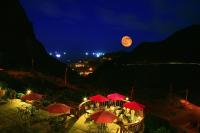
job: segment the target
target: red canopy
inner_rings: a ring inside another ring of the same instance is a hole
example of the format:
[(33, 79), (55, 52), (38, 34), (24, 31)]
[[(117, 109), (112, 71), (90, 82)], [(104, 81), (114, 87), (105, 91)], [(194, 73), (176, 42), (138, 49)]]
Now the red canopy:
[(105, 102), (109, 100), (105, 97), (99, 94), (98, 94), (94, 96), (92, 96), (89, 98), (91, 101), (98, 102)]
[(32, 93), (25, 95), (20, 98), (23, 100), (30, 100), (28, 101), (37, 100), (42, 100), (44, 98), (43, 95), (36, 93), (32, 92)]
[(99, 112), (95, 112), (95, 113), (91, 115), (91, 119), (92, 119), (97, 123), (110, 123), (114, 121), (116, 118), (117, 120), (117, 116), (111, 112), (107, 111), (97, 111)]
[(136, 102), (126, 102), (126, 104), (125, 102), (123, 106), (132, 110), (143, 110), (144, 109), (144, 105), (141, 104)]
[(64, 104), (60, 103), (54, 103), (56, 104), (51, 104), (47, 107), (47, 111), (50, 113), (70, 113), (70, 107)]
[(113, 101), (122, 100), (126, 99), (125, 98), (125, 96), (117, 93), (112, 93), (114, 94), (110, 94), (106, 97), (109, 99)]

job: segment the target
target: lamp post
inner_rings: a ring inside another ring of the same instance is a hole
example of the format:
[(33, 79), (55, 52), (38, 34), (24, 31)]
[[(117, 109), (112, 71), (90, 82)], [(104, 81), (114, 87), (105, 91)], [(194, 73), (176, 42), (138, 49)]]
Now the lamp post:
[(134, 87), (132, 87), (131, 92), (131, 97), (130, 97), (132, 101), (134, 98)]
[(134, 81), (134, 84), (131, 89), (131, 97), (130, 95), (131, 100), (134, 100), (134, 97), (135, 93), (134, 95), (135, 91), (135, 89), (134, 91), (135, 87), (136, 81)]
[(35, 62), (33, 57), (31, 61), (32, 69), (33, 71), (34, 69), (34, 64)]
[(187, 87), (186, 91), (186, 95), (185, 99), (187, 102), (188, 98), (188, 91), (189, 91)]
[(174, 84), (170, 83), (169, 88), (169, 98), (170, 104), (172, 102), (173, 94), (173, 85)]
[(64, 83), (66, 87), (67, 81), (67, 68), (66, 66), (64, 78)]

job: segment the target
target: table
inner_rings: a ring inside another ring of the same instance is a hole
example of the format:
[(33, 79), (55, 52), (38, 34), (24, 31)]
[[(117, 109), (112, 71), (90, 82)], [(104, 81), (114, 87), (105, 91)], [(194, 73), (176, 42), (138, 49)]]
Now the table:
[[(83, 114), (75, 123), (69, 131), (68, 133), (84, 133), (89, 131), (93, 133), (96, 133), (98, 129), (97, 127), (99, 125), (93, 122), (93, 121), (85, 123), (85, 122), (87, 118), (86, 119), (85, 114)], [(106, 124), (106, 125), (109, 132), (110, 133), (116, 133), (118, 129), (119, 131), (120, 127), (120, 126), (114, 123), (110, 123)]]

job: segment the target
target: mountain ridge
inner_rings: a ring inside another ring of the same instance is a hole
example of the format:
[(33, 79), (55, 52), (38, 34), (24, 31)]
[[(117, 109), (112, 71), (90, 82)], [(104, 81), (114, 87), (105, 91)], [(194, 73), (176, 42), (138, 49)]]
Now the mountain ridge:
[[(3, 25), (1, 25), (2, 32), (0, 48), (0, 67), (3, 67), (7, 69), (26, 69), (28, 70), (33, 69), (39, 71), (56, 74), (62, 74), (65, 69), (65, 65), (48, 55), (48, 54), (42, 44), (35, 37), (32, 25), (27, 16), (23, 8), (18, 0), (6, 0), (2, 1), (1, 7), (4, 11), (2, 14)], [(53, 67), (49, 67), (49, 65), (51, 66)]]
[(126, 64), (127, 63), (153, 63), (166, 62), (164, 63), (171, 62), (185, 62), (196, 63), (200, 63), (200, 45), (199, 47), (200, 41), (200, 24), (195, 24), (177, 31), (172, 34), (165, 39), (157, 42), (143, 42), (138, 45), (130, 52), (129, 53), (125, 52), (121, 52), (106, 54), (114, 58), (114, 62)]

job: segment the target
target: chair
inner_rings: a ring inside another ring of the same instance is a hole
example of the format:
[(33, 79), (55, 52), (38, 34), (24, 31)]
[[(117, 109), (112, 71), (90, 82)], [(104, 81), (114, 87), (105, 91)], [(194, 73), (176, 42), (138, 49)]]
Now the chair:
[(84, 123), (86, 124), (91, 122), (93, 120), (89, 117), (87, 118), (86, 119)]
[(88, 106), (85, 106), (84, 109), (87, 110), (88, 110)]
[(94, 105), (92, 103), (90, 106), (91, 111), (92, 110), (94, 110)]
[(90, 114), (87, 112), (86, 111), (84, 115), (85, 119), (89, 118)]
[(116, 128), (118, 129), (111, 129), (110, 128), (109, 133), (116, 133), (120, 132), (120, 128)]
[(97, 128), (96, 125), (88, 125), (88, 133), (96, 133), (97, 132)]
[(128, 128), (127, 130), (122, 121), (118, 121), (116, 124), (118, 124), (120, 127), (119, 131), (118, 129), (116, 133), (120, 132), (121, 133), (129, 133)]

